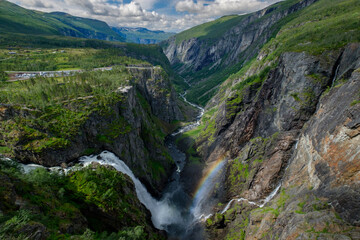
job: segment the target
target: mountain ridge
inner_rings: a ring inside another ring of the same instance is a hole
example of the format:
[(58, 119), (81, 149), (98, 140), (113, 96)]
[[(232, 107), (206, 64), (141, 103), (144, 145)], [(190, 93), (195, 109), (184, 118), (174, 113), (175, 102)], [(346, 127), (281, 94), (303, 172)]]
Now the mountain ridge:
[(31, 34), (52, 35), (56, 35), (76, 37), (94, 39), (116, 41), (125, 41), (122, 37), (113, 31), (105, 22), (98, 20), (73, 16), (69, 14), (57, 12), (51, 13), (44, 13), (39, 11), (29, 10), (4, 0), (0, 0), (0, 31), (6, 33), (20, 33)]

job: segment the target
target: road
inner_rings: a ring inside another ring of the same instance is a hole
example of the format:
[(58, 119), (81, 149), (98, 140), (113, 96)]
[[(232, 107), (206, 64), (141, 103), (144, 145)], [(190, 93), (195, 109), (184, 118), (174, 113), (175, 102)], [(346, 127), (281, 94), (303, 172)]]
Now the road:
[[(31, 79), (32, 78), (40, 76), (45, 77), (54, 77), (69, 76), (73, 75), (77, 73), (85, 72), (87, 70), (82, 70), (78, 69), (80, 70), (73, 70), (53, 71), (5, 71), (8, 75), (9, 73), (10, 80), (9, 78), (8, 82), (12, 82)], [(149, 67), (143, 66), (127, 66), (124, 68), (131, 69), (141, 69), (143, 70), (148, 69), (148, 70), (160, 68), (160, 67), (153, 66)], [(103, 67), (99, 68), (95, 68), (91, 71), (109, 71), (113, 69), (113, 67)]]

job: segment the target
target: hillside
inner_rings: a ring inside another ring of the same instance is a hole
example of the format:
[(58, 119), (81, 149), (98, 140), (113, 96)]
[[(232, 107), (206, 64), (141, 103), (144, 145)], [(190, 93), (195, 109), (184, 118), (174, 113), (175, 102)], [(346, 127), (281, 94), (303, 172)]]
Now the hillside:
[[(192, 160), (184, 174), (188, 176), (200, 171), (206, 174), (221, 161), (225, 166), (217, 173), (221, 176), (212, 191), (212, 198), (218, 198), (219, 203), (206, 213), (211, 217), (206, 218), (207, 239), (357, 239), (360, 235), (359, 175), (360, 171), (359, 118), (360, 104), (360, 27), (357, 22), (360, 16), (360, 2), (351, 0), (335, 1), (318, 0), (282, 22), (273, 38), (263, 45), (254, 58), (229, 77), (219, 87), (216, 94), (207, 104), (200, 126), (186, 133), (177, 140)], [(242, 38), (241, 31), (236, 37)]]
[(148, 29), (144, 28), (140, 28), (120, 27), (112, 27), (112, 29), (120, 35), (124, 37), (126, 42), (129, 42), (141, 44), (156, 44), (167, 39), (175, 34), (176, 33), (172, 33), (161, 31), (152, 31)]
[[(12, 32), (10, 24), (0, 40), (0, 239), (118, 239), (241, 240), (360, 239), (360, 0), (286, 0), (251, 14), (225, 16), (175, 35), (157, 45), (149, 45), (73, 37), (51, 33), (53, 20), (67, 26), (79, 20), (64, 13), (53, 13), (39, 33)], [(103, 27), (98, 21), (79, 19), (94, 27)], [(148, 30), (139, 28), (133, 31), (151, 35)]]
[(263, 10), (250, 14), (238, 16), (226, 16), (212, 22), (206, 23), (183, 32), (172, 37), (167, 41), (161, 44), (174, 69), (191, 85), (188, 91), (188, 98), (196, 103), (204, 105), (217, 91), (220, 84), (228, 78), (230, 74), (234, 73), (257, 55), (262, 46), (274, 36), (275, 36), (281, 27), (296, 16), (301, 10), (317, 0), (288, 0), (273, 5)]
[(106, 23), (98, 20), (76, 17), (68, 14), (59, 12), (49, 13), (45, 13), (26, 9), (5, 0), (0, 0), (0, 33), (17, 33), (28, 34), (51, 35), (57, 35), (84, 38), (117, 41), (124, 41), (124, 39), (110, 28)]

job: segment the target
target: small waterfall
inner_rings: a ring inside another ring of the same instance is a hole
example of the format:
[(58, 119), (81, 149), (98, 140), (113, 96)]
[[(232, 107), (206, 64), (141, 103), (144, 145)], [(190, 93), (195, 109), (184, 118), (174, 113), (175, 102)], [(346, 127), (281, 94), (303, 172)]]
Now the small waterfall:
[(237, 200), (235, 199), (233, 199), (230, 201), (229, 202), (226, 206), (221, 212), (221, 214), (224, 214), (230, 207), (232, 203), (233, 202)]
[(332, 80), (332, 84), (331, 87), (333, 87), (335, 82), (337, 78), (338, 73), (340, 66), (340, 64), (339, 64), (336, 69), (334, 76)]
[(268, 196), (264, 199), (262, 205), (261, 203), (260, 208), (264, 207), (271, 199), (272, 201), (272, 198), (276, 195), (279, 190), (281, 186), (281, 183), (279, 183), (277, 187), (271, 192), (269, 196)]
[(232, 203), (232, 202), (236, 201), (239, 202), (244, 201), (252, 205), (255, 205), (259, 207), (261, 206), (256, 203), (251, 201), (247, 200), (249, 199), (242, 198), (238, 198), (240, 199), (232, 199), (221, 212), (221, 214), (224, 214), (230, 207)]
[(265, 199), (259, 201), (263, 203), (261, 204), (260, 204), (250, 201), (249, 200), (244, 198), (234, 199), (230, 200), (226, 206), (220, 213), (223, 214), (228, 210), (233, 202), (236, 201), (240, 202), (241, 201), (245, 201), (250, 204), (253, 205), (255, 205), (261, 208), (263, 208), (267, 203), (273, 199), (273, 198), (278, 192), (281, 187), (282, 184), (280, 182), (277, 186)]

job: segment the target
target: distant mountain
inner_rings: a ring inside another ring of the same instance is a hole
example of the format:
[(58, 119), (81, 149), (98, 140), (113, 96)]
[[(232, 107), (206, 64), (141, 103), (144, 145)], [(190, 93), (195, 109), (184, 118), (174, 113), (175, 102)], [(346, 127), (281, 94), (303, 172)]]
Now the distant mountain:
[(17, 5), (4, 0), (0, 0), (0, 33), (17, 33), (30, 34), (53, 35), (58, 35), (94, 39), (114, 41), (124, 41), (123, 37), (112, 30), (105, 22), (97, 20), (78, 17), (70, 15), (69, 14), (60, 12), (46, 13), (38, 11), (30, 10), (23, 8)]
[(167, 39), (172, 36), (176, 34), (174, 33), (167, 32), (161, 31), (154, 31), (144, 28), (140, 28), (120, 27), (112, 27), (112, 30), (119, 34), (120, 36), (124, 37), (126, 42), (130, 42), (144, 44), (155, 44)]

